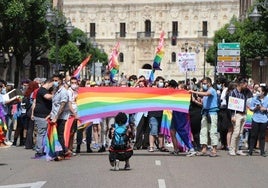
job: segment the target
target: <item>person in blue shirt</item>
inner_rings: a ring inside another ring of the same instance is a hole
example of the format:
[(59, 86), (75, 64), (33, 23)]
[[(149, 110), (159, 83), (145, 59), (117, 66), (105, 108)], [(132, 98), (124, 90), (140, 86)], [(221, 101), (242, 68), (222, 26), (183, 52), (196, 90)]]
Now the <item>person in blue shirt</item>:
[(252, 118), (252, 126), (250, 139), (249, 150), (249, 155), (252, 155), (253, 151), (257, 138), (259, 138), (259, 145), (261, 153), (261, 156), (265, 157), (267, 156), (264, 150), (265, 150), (265, 132), (267, 127), (268, 119), (267, 113), (268, 107), (268, 103), (267, 88), (264, 86), (260, 86), (257, 90), (256, 95), (252, 100), (250, 104), (250, 110), (254, 112)]
[(202, 149), (201, 152), (197, 153), (197, 155), (207, 155), (208, 136), (208, 132), (210, 132), (210, 134), (211, 144), (213, 148), (210, 154), (211, 157), (216, 157), (217, 155), (217, 146), (218, 142), (217, 129), (218, 114), (217, 113), (219, 109), (218, 106), (218, 98), (216, 90), (212, 87), (212, 81), (209, 77), (205, 77), (202, 81), (202, 91), (194, 91), (190, 90), (190, 92), (196, 94), (200, 96), (203, 96), (202, 105), (203, 105), (202, 112), (201, 128), (200, 133), (200, 144), (202, 145)]

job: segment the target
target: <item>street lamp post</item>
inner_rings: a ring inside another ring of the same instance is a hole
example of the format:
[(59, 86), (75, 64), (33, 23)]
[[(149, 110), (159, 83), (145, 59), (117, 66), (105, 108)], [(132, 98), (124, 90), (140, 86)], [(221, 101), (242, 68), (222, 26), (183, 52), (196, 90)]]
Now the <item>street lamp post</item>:
[(206, 73), (206, 53), (209, 45), (208, 44), (206, 40), (203, 45), (204, 53), (204, 61), (203, 70), (204, 68), (203, 73), (203, 77), (204, 79), (206, 75), (205, 71)]
[[(58, 75), (59, 71), (59, 30), (60, 18), (58, 12), (56, 12), (56, 13), (49, 8), (48, 7), (46, 14), (46, 20), (54, 25), (56, 30), (55, 29), (56, 34), (55, 45), (55, 53), (56, 67), (56, 71), (55, 71)], [(66, 23), (66, 24), (65, 28), (68, 34), (71, 34), (74, 28), (71, 23), (71, 21), (69, 18)]]
[(266, 0), (262, 3), (260, 2), (256, 4), (255, 5), (252, 13), (251, 13), (247, 16), (254, 22), (258, 22), (260, 18), (262, 15), (259, 13), (258, 8), (258, 7), (262, 7), (263, 9), (267, 9), (268, 7), (268, 0)]

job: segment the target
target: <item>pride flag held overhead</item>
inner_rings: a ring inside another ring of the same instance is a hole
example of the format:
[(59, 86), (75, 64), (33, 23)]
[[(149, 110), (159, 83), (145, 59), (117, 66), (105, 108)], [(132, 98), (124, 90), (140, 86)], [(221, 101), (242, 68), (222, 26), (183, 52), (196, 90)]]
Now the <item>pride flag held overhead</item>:
[(160, 37), (159, 43), (156, 51), (156, 55), (154, 59), (153, 65), (153, 69), (156, 70), (163, 70), (160, 67), (161, 62), (164, 55), (164, 48), (163, 50), (164, 42), (164, 33), (165, 35), (164, 31), (162, 31)]
[(171, 110), (183, 112), (188, 113), (189, 109), (190, 99), (190, 95), (187, 91), (181, 90), (168, 89), (158, 88), (130, 88), (116, 87), (118, 88), (110, 87), (95, 87), (93, 88), (79, 88), (77, 101), (78, 107), (78, 115), (80, 120), (82, 124), (89, 122), (93, 119), (114, 116), (119, 112), (124, 112), (129, 114), (139, 112), (161, 110)]
[(118, 42), (113, 49), (111, 55), (109, 59), (108, 68), (108, 69), (110, 72), (110, 77), (113, 82), (113, 80), (114, 76), (118, 73), (119, 69), (118, 57), (119, 53), (119, 42)]
[(82, 69), (86, 66), (89, 61), (91, 57), (91, 55), (90, 55), (86, 58), (85, 58), (75, 71), (74, 70), (73, 77), (79, 78), (80, 77), (80, 73)]

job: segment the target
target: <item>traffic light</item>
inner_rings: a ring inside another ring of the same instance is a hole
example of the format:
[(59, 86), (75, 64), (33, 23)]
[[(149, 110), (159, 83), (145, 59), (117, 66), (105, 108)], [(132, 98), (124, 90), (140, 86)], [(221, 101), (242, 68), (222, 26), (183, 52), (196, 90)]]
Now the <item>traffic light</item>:
[(177, 37), (176, 36), (172, 36), (171, 40), (171, 44), (172, 46), (176, 46), (177, 44)]

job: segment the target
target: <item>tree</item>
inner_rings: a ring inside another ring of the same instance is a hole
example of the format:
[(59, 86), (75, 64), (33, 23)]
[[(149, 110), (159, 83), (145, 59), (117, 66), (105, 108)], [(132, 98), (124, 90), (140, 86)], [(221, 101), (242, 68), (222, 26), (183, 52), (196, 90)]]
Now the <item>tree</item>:
[(48, 40), (44, 40), (47, 36), (45, 32), (46, 26), (45, 20), (44, 20), (46, 0), (14, 0), (8, 1), (4, 0), (0, 0), (0, 21), (2, 24), (0, 45), (5, 52), (12, 46), (14, 50), (14, 55), (16, 59), (15, 76), (15, 86), (19, 86), (18, 85), (20, 78), (20, 73), (22, 69), (23, 65), (23, 61), (28, 53), (31, 52), (32, 57), (31, 64), (31, 68), (32, 72), (31, 75), (32, 79), (35, 76), (34, 71), (34, 63), (38, 56), (45, 52), (47, 48), (46, 42), (44, 42)]
[(73, 42), (69, 41), (67, 45), (62, 46), (59, 52), (59, 58), (61, 63), (64, 64), (64, 72), (69, 71), (71, 73), (75, 67), (81, 63), (81, 54), (79, 50), (75, 44)]
[(211, 65), (215, 66), (217, 63), (216, 58), (217, 60), (217, 44), (223, 42), (223, 38), (226, 43), (229, 42), (240, 42), (241, 70), (241, 75), (245, 76), (250, 73), (251, 73), (247, 59), (255, 58), (257, 57), (261, 58), (268, 57), (268, 31), (267, 26), (268, 20), (267, 13), (263, 15), (260, 22), (254, 23), (248, 19), (246, 19), (242, 22), (238, 21), (234, 18), (230, 21), (235, 25), (236, 29), (235, 34), (230, 34), (226, 28), (230, 25), (227, 24), (216, 32), (213, 40), (215, 44), (209, 48), (206, 59)]

